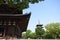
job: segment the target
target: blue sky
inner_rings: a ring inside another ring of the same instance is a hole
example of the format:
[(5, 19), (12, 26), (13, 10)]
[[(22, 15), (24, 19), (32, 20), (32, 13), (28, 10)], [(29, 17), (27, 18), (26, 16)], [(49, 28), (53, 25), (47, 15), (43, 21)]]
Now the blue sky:
[(60, 15), (60, 0), (45, 0), (45, 1), (33, 4), (29, 4), (29, 8), (28, 9), (24, 9), (23, 12), (23, 13), (27, 13), (31, 12), (31, 16), (29, 22), (27, 30), (28, 29), (29, 29), (33, 31), (35, 31), (36, 26), (40, 20), (41, 25), (42, 23), (43, 25), (44, 26), (49, 23), (58, 22), (60, 22), (60, 17), (59, 19)]

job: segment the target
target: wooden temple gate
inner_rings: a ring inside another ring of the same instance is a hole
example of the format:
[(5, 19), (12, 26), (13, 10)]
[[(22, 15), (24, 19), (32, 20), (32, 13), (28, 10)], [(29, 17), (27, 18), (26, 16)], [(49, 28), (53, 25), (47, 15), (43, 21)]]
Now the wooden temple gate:
[(25, 31), (26, 31), (29, 19), (30, 15), (31, 14), (23, 14), (25, 15), (21, 14), (23, 15), (19, 14), (7, 14), (9, 15), (5, 14), (0, 14), (0, 36), (8, 38), (12, 37), (21, 38), (21, 33)]
[(0, 37), (7, 38), (13, 37), (20, 38), (21, 38), (21, 36), (22, 32), (26, 31), (28, 24), (31, 13), (27, 14), (23, 14), (21, 9), (20, 11), (17, 7), (13, 8), (9, 8), (8, 5), (7, 0), (3, 0), (4, 2), (4, 3), (0, 5)]

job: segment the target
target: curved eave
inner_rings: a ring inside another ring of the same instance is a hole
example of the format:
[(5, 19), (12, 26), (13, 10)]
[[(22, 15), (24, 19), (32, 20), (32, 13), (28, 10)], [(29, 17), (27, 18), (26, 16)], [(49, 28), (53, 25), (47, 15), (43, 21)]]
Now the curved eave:
[(2, 16), (6, 17), (7, 16), (11, 17), (12, 16), (18, 17), (16, 16), (22, 16), (31, 15), (31, 13), (27, 14), (28, 13), (24, 14), (0, 14), (0, 18)]
[[(0, 14), (0, 18), (3, 22), (5, 19), (6, 21), (13, 20), (18, 20), (17, 23), (19, 27), (19, 29), (20, 27), (22, 32), (23, 32), (27, 30), (28, 23), (31, 15), (31, 13), (27, 14)], [(4, 25), (3, 24), (3, 26), (4, 26)], [(1, 27), (1, 26), (0, 25), (0, 27)]]

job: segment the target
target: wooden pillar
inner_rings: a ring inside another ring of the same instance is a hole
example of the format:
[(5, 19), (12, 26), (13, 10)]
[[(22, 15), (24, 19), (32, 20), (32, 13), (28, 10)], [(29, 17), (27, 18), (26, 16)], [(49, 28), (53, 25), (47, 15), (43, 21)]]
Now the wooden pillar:
[(22, 33), (21, 29), (17, 24), (16, 29), (16, 34), (18, 39), (22, 38)]

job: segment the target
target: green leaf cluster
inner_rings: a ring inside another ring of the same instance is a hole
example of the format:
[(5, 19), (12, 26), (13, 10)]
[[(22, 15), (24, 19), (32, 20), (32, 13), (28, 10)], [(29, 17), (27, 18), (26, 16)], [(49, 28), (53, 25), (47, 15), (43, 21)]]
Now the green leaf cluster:
[(45, 32), (42, 26), (37, 26), (35, 30), (37, 37), (38, 38), (42, 38), (42, 36), (44, 33)]
[[(38, 3), (40, 1), (44, 1), (42, 0), (8, 0), (8, 6), (13, 8), (16, 7), (21, 10), (29, 7), (29, 3)], [(3, 4), (3, 0), (0, 0), (0, 5)]]
[(27, 30), (24, 34), (24, 31), (22, 34), (22, 38), (28, 39), (26, 38), (36, 39), (37, 37), (36, 38), (36, 33), (35, 32), (31, 32), (31, 30)]
[(0, 0), (0, 5), (4, 3), (2, 2), (4, 1)]
[(30, 31), (26, 31), (26, 32), (23, 38), (30, 38), (34, 39), (38, 38), (41, 39), (39, 38), (46, 39), (60, 39), (60, 23), (50, 23), (49, 25), (48, 23), (45, 27), (46, 30), (44, 30), (42, 26), (37, 26), (34, 33)]
[(59, 34), (60, 36), (60, 23), (51, 23), (49, 24), (48, 24), (45, 26), (46, 30), (47, 33), (48, 31), (47, 35), (48, 33), (51, 37), (49, 38), (60, 38)]

